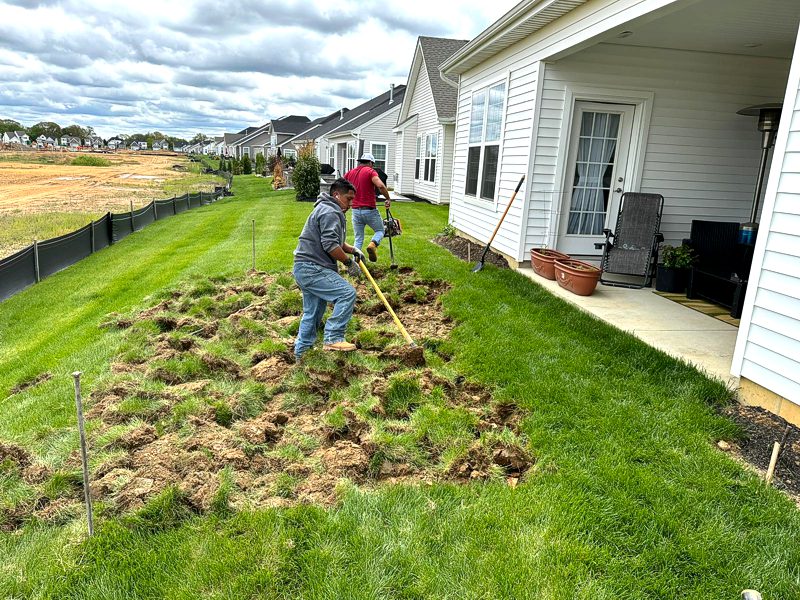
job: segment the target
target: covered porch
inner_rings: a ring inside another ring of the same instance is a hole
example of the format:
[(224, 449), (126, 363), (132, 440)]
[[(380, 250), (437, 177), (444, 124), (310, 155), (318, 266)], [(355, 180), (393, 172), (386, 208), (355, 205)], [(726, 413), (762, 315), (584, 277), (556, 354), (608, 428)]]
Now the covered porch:
[(550, 56), (540, 67), (541, 87), (537, 100), (538, 123), (534, 131), (533, 156), (521, 256), (526, 260), (531, 247), (550, 247), (587, 260), (599, 258), (594, 243), (602, 241), (602, 228), (614, 228), (622, 194), (631, 191), (661, 194), (665, 198), (661, 229), (667, 244), (678, 245), (690, 235), (693, 220), (745, 223), (750, 221), (761, 163), (762, 139), (757, 117), (738, 114), (745, 107), (783, 101), (800, 19), (800, 4), (795, 0), (689, 0), (676, 2)]

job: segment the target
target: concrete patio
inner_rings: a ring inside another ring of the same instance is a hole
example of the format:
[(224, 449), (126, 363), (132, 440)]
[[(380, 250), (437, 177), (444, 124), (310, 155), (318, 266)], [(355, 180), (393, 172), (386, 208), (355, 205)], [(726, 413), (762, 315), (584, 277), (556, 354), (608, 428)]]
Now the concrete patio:
[(576, 306), (580, 309), (614, 326), (635, 336), (648, 344), (673, 356), (687, 361), (714, 378), (721, 380), (734, 390), (738, 388), (738, 378), (731, 375), (730, 370), (738, 328), (657, 295), (651, 288), (631, 289), (599, 285), (592, 296), (582, 297), (563, 289), (554, 281), (547, 280), (539, 276), (530, 268), (521, 267), (516, 270), (552, 293)]

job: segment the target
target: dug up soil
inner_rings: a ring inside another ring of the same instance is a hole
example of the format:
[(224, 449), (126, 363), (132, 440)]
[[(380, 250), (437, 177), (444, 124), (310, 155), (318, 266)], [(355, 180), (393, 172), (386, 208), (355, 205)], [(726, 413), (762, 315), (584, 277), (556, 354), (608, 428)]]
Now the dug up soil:
[[(360, 349), (350, 355), (312, 350), (296, 365), (291, 349), (302, 309), (302, 298), (290, 276), (255, 273), (236, 280), (202, 280), (162, 294), (141, 311), (127, 315), (110, 314), (102, 326), (122, 330), (121, 351), (108, 376), (96, 384), (87, 401), (92, 463), (91, 494), (101, 514), (123, 514), (140, 508), (159, 495), (177, 488), (180, 499), (196, 512), (293, 505), (299, 503), (333, 504), (351, 486), (367, 489), (388, 484), (427, 485), (442, 481), (461, 482), (496, 480), (515, 487), (535, 461), (519, 425), (524, 413), (516, 406), (497, 402), (487, 388), (468, 380), (451, 367), (448, 336), (454, 325), (441, 306), (445, 282), (422, 280), (410, 269), (383, 272), (374, 268), (373, 274), (419, 348), (411, 351), (395, 331), (386, 310), (363, 281), (357, 285), (358, 302), (348, 335)], [(24, 449), (0, 444), (0, 463), (32, 490), (28, 501), (6, 510), (0, 526), (10, 531), (32, 518), (53, 522), (70, 520), (81, 513), (80, 459), (76, 451), (58, 473), (36, 466)]]

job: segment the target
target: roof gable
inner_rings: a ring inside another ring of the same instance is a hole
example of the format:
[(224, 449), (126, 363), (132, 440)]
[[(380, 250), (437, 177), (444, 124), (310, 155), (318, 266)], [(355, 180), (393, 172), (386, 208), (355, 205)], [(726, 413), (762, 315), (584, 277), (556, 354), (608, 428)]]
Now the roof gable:
[(334, 126), (324, 133), (332, 133), (339, 135), (349, 132), (379, 117), (385, 113), (401, 106), (405, 95), (406, 85), (396, 85), (394, 89), (392, 101), (390, 102), (391, 91), (387, 91), (359, 106), (351, 110), (345, 117), (344, 122), (334, 122)]

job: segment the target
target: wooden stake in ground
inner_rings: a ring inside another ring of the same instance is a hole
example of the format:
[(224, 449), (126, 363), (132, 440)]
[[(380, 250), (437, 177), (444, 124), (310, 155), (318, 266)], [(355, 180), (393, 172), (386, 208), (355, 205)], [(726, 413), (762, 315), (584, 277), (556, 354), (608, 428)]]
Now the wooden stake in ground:
[(89, 484), (89, 476), (87, 450), (83, 412), (82, 407), (80, 382), (81, 372), (74, 372), (75, 398), (80, 439), (80, 444), (82, 464), (84, 493), (87, 516), (89, 536), (93, 536), (93, 520), (92, 507)]
[(256, 250), (255, 225), (255, 221), (253, 218), (252, 223), (252, 269), (255, 273), (256, 267)]
[(787, 426), (782, 437), (780, 442), (775, 442), (773, 446), (772, 452), (768, 468), (766, 473), (765, 480), (766, 485), (770, 485), (773, 477), (781, 449), (785, 446), (791, 427)]

